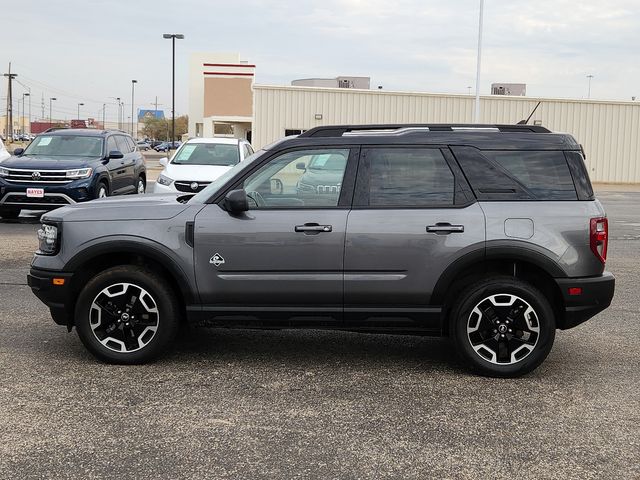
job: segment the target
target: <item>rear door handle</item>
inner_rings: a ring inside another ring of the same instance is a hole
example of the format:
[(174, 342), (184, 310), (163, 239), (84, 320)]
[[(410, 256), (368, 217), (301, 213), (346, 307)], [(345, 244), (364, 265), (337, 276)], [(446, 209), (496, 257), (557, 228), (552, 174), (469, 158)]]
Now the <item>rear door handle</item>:
[(453, 225), (449, 223), (441, 223), (439, 222), (434, 225), (430, 225), (426, 227), (426, 231), (430, 233), (442, 234), (459, 233), (464, 233), (464, 225)]
[(306, 223), (303, 225), (299, 225), (295, 226), (295, 232), (312, 232), (310, 233), (331, 232), (332, 230), (332, 225), (320, 225), (316, 223)]

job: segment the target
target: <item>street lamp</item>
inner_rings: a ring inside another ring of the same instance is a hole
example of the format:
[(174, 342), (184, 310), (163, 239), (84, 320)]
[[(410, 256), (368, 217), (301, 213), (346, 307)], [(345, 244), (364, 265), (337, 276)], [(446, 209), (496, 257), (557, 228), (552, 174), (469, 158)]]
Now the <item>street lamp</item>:
[(54, 97), (50, 97), (50, 103), (49, 128), (53, 127), (52, 126), (52, 101), (56, 101), (58, 99)]
[(169, 150), (173, 147), (175, 139), (175, 39), (184, 39), (184, 34), (163, 34), (163, 39), (172, 39), (172, 127), (171, 142), (169, 145)]
[(591, 81), (594, 76), (595, 75), (589, 74), (586, 76), (588, 79), (588, 97), (586, 98), (590, 99), (591, 85)]
[[(22, 96), (22, 133), (24, 136), (25, 132), (25, 126), (24, 122), (25, 112), (25, 97), (30, 97), (30, 93), (23, 93)], [(30, 128), (30, 123), (29, 125)], [(30, 118), (29, 121), (30, 122)]]
[(135, 85), (137, 82), (137, 80), (132, 80), (132, 95), (131, 116), (131, 134), (135, 139), (134, 128), (134, 91)]
[(477, 57), (476, 89), (475, 96), (474, 123), (478, 123), (480, 116), (480, 93), (479, 89), (481, 69), (481, 54), (482, 40), (483, 20), (484, 4), (484, 0), (480, 0), (479, 25)]
[(84, 106), (84, 103), (80, 103), (76, 104), (78, 105), (78, 112), (77, 119), (80, 120), (80, 106)]

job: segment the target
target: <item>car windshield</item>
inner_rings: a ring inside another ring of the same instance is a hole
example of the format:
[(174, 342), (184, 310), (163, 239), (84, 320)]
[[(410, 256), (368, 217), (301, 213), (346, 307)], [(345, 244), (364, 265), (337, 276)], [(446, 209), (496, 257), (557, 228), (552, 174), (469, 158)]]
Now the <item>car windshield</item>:
[(204, 203), (211, 197), (232, 178), (252, 165), (255, 160), (265, 153), (265, 150), (260, 150), (248, 157), (242, 162), (237, 164), (222, 175), (216, 179), (205, 188), (189, 200), (190, 203)]
[(230, 166), (238, 164), (240, 160), (239, 155), (239, 149), (237, 144), (194, 143), (186, 143), (176, 153), (171, 163), (178, 165), (182, 164), (187, 165), (202, 165), (225, 166)]
[(42, 156), (69, 156), (98, 157), (102, 156), (103, 148), (103, 138), (83, 135), (44, 135), (37, 137), (29, 144), (24, 152), (25, 155)]

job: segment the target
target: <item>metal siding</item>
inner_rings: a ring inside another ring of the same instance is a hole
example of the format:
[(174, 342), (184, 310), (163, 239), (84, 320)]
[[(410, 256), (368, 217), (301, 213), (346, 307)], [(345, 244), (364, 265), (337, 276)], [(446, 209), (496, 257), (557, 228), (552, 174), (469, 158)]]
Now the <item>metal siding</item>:
[[(253, 136), (254, 147), (259, 148), (282, 137), (286, 128), (308, 129), (319, 125), (340, 124), (394, 123), (471, 123), (474, 98), (468, 95), (441, 95), (370, 90), (333, 89), (298, 87), (254, 85), (255, 101)], [(481, 98), (481, 122), (512, 124), (528, 116), (538, 101), (543, 101), (530, 121), (541, 120), (543, 125), (554, 131), (570, 133), (584, 146), (587, 156), (587, 164), (592, 180), (599, 182), (640, 183), (640, 170), (637, 157), (640, 150), (640, 103), (614, 102), (487, 96)], [(314, 120), (317, 113), (323, 114), (322, 120)]]

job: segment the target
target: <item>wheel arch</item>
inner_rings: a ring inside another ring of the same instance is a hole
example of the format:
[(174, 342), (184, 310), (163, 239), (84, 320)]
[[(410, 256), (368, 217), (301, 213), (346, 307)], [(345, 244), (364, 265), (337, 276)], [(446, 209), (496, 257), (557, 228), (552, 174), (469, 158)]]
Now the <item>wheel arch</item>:
[(431, 299), (431, 304), (442, 305), (442, 327), (443, 334), (448, 334), (450, 329), (449, 315), (456, 299), (462, 291), (470, 285), (490, 276), (501, 275), (507, 275), (529, 282), (537, 288), (548, 298), (558, 322), (564, 317), (564, 301), (559, 286), (553, 279), (567, 277), (566, 272), (550, 258), (539, 252), (519, 246), (503, 246), (485, 249), (484, 255), (478, 251), (471, 252), (454, 261), (442, 274), (434, 289)]
[(65, 271), (74, 272), (72, 283), (71, 296), (73, 305), (68, 308), (70, 312), (74, 311), (77, 298), (82, 288), (88, 280), (100, 272), (112, 267), (123, 265), (134, 265), (145, 266), (166, 278), (181, 303), (183, 312), (188, 304), (197, 303), (197, 291), (188, 276), (174, 258), (161, 247), (150, 242), (142, 243), (138, 241), (119, 239), (109, 239), (83, 250), (70, 259), (64, 267)]

